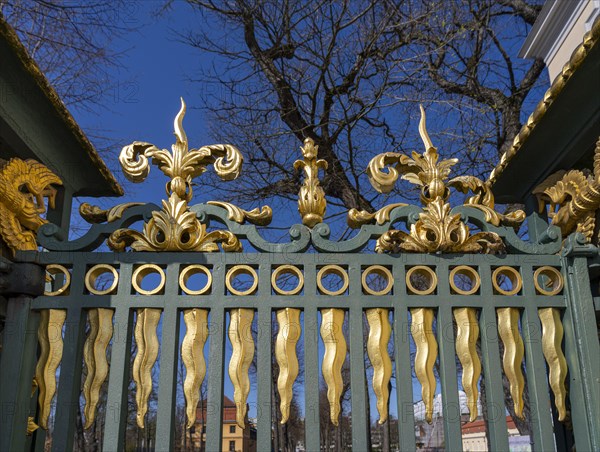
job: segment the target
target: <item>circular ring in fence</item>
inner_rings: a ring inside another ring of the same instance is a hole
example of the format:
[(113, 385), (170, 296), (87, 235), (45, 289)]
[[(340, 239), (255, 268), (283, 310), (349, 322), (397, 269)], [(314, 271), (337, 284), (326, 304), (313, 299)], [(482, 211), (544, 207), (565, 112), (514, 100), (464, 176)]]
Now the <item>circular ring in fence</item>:
[[(181, 289), (185, 294), (190, 295), (201, 295), (207, 293), (210, 289), (212, 285), (212, 275), (210, 271), (206, 266), (194, 264), (186, 267), (181, 271), (179, 278), (179, 284)], [(193, 276), (201, 273), (205, 274), (207, 278), (206, 284), (202, 288), (195, 290), (190, 289), (187, 285), (189, 279)]]
[[(105, 264), (97, 264), (88, 270), (85, 277), (85, 286), (90, 293), (94, 295), (106, 295), (115, 293), (119, 279), (119, 274), (113, 266)], [(112, 274), (113, 280), (107, 289), (97, 289), (96, 284), (100, 276), (106, 274)]]
[[(226, 286), (230, 293), (240, 296), (245, 296), (253, 294), (256, 290), (258, 285), (258, 276), (254, 268), (248, 265), (236, 265), (228, 270), (225, 280)], [(234, 288), (232, 282), (235, 277), (243, 274), (248, 275), (252, 277), (253, 281), (249, 289), (245, 290), (239, 290)]]
[[(427, 266), (414, 266), (409, 269), (406, 274), (406, 284), (410, 293), (418, 295), (428, 295), (434, 292), (437, 286), (438, 282), (437, 276), (434, 270)], [(416, 282), (426, 284), (425, 288), (419, 288), (415, 286)], [(413, 282), (413, 276), (415, 279), (419, 278), (418, 281)]]
[[(534, 285), (537, 292), (543, 295), (551, 296), (559, 294), (563, 290), (564, 281), (561, 273), (556, 268), (548, 266), (537, 268), (534, 274)], [(543, 278), (544, 280), (541, 284), (540, 279)]]
[(68, 292), (71, 280), (71, 275), (67, 268), (61, 265), (57, 264), (51, 264), (46, 266), (46, 272), (51, 276), (63, 275), (64, 279), (62, 286), (57, 289), (50, 291), (44, 291), (44, 296), (56, 296), (65, 294), (65, 296)]
[[(497, 293), (504, 295), (515, 295), (519, 293), (522, 288), (522, 279), (520, 274), (515, 268), (507, 266), (502, 266), (497, 268), (493, 271), (492, 278), (492, 283), (494, 288)], [(498, 281), (499, 277), (503, 277), (502, 276), (506, 278), (510, 281), (512, 286), (510, 290), (506, 290), (501, 287)]]
[[(335, 296), (343, 294), (347, 289), (349, 285), (349, 278), (347, 272), (341, 267), (337, 265), (326, 265), (320, 269), (317, 275), (317, 284), (318, 288), (321, 293), (326, 295)], [(331, 274), (338, 275), (342, 280), (342, 287), (336, 290), (330, 290), (325, 288), (321, 280), (326, 276)]]
[[(464, 265), (459, 265), (451, 270), (449, 277), (449, 281), (451, 289), (456, 293), (462, 295), (471, 295), (475, 293), (479, 290), (481, 284), (481, 280), (479, 275), (477, 271), (472, 267)], [(458, 287), (455, 281), (455, 276), (463, 276), (469, 279), (471, 283), (470, 289), (464, 289)]]
[[(296, 266), (290, 265), (281, 265), (274, 270), (271, 277), (271, 283), (274, 290), (278, 293), (282, 295), (294, 295), (298, 293), (302, 290), (304, 283), (304, 277), (301, 271)], [(294, 275), (298, 278), (298, 284), (293, 289), (289, 290), (285, 290), (279, 287), (277, 283), (277, 278), (280, 276), (285, 274)]]
[[(160, 293), (163, 289), (165, 285), (166, 280), (164, 270), (156, 264), (143, 264), (136, 268), (132, 276), (132, 284), (136, 292), (143, 295), (154, 295)], [(159, 283), (154, 289), (146, 290), (141, 287), (141, 284), (144, 278), (151, 274), (157, 274), (161, 277)]]
[[(390, 292), (393, 286), (394, 281), (393, 276), (389, 269), (383, 266), (379, 265), (372, 265), (365, 269), (362, 274), (362, 284), (363, 290), (369, 294), (374, 295), (385, 295)], [(367, 277), (372, 274), (378, 275), (386, 280), (386, 286), (381, 290), (375, 290), (370, 287), (367, 282)]]

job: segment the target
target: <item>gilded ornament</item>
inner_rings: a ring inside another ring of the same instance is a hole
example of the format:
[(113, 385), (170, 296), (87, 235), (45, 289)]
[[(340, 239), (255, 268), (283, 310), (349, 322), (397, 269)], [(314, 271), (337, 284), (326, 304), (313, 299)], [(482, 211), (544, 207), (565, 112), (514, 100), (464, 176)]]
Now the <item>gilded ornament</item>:
[(184, 320), (186, 327), (186, 333), (181, 346), (181, 355), (186, 371), (186, 375), (183, 386), (183, 390), (186, 401), (186, 409), (187, 421), (186, 428), (189, 429), (196, 423), (196, 411), (200, 396), (200, 389), (206, 373), (206, 364), (203, 351), (208, 335), (208, 310), (202, 309), (187, 309), (183, 311), (184, 313)]
[(144, 203), (136, 202), (131, 202), (119, 204), (109, 209), (102, 209), (99, 207), (85, 202), (80, 205), (79, 210), (80, 216), (89, 223), (96, 224), (105, 222), (110, 223), (121, 218), (127, 209), (135, 206), (144, 205)]
[(232, 347), (232, 354), (229, 365), (229, 374), (234, 390), (234, 402), (236, 406), (236, 422), (239, 427), (245, 429), (245, 420), (247, 412), (247, 400), (250, 389), (249, 370), (251, 364), (254, 356), (255, 348), (254, 340), (251, 333), (251, 327), (254, 316), (254, 309), (234, 309), (230, 311), (230, 322), (228, 334)]
[(87, 373), (83, 389), (83, 393), (85, 400), (84, 414), (85, 420), (84, 428), (87, 429), (91, 427), (95, 419), (97, 405), (99, 400), (101, 388), (108, 374), (109, 366), (106, 353), (108, 345), (113, 335), (113, 309), (95, 308), (88, 311), (88, 317), (90, 326), (90, 330), (84, 345), (83, 355)]
[(279, 368), (279, 373), (277, 381), (277, 386), (280, 397), (281, 424), (285, 424), (289, 417), (289, 413), (293, 395), (293, 386), (299, 371), (297, 354), (296, 353), (296, 346), (301, 334), (300, 315), (302, 310), (293, 308), (278, 309), (276, 315), (279, 328), (275, 344), (275, 355)]
[(368, 212), (364, 210), (360, 211), (354, 208), (350, 209), (347, 215), (347, 222), (350, 227), (354, 229), (360, 228), (362, 225), (375, 223), (381, 225), (390, 220), (390, 214), (393, 209), (409, 205), (405, 203), (393, 203), (384, 207), (373, 213)]
[(481, 372), (481, 363), (477, 353), (476, 346), (479, 335), (479, 327), (475, 308), (455, 308), (453, 312), (457, 327), (457, 332), (455, 344), (457, 356), (461, 363), (462, 367), (462, 383), (463, 389), (467, 397), (467, 405), (470, 415), (470, 422), (476, 421), (478, 414), (477, 404), (478, 396), (478, 383)]
[[(320, 293), (331, 296), (336, 296), (345, 293), (348, 288), (349, 284), (349, 278), (347, 273), (345, 269), (340, 266), (331, 264), (323, 267), (318, 271), (317, 276), (317, 286)], [(338, 276), (342, 279), (341, 287), (335, 290), (331, 290), (325, 287), (323, 283), (323, 279), (330, 274), (334, 274)]]
[(326, 170), (328, 166), (327, 162), (321, 159), (317, 159), (318, 151), (318, 147), (311, 138), (304, 139), (304, 145), (301, 149), (304, 159), (294, 161), (294, 168), (297, 170), (303, 168), (305, 175), (304, 182), (299, 192), (298, 209), (302, 217), (303, 224), (311, 228), (317, 224), (322, 222), (326, 211), (326, 204), (325, 193), (320, 184), (318, 176), (319, 169)]
[(373, 370), (372, 386), (377, 400), (377, 408), (379, 415), (379, 424), (383, 424), (388, 419), (389, 389), (389, 384), (392, 373), (392, 364), (387, 349), (391, 334), (391, 327), (389, 319), (389, 310), (381, 308), (366, 309), (366, 316), (369, 326), (369, 331), (367, 343), (367, 351)]
[(63, 184), (60, 178), (42, 164), (30, 159), (24, 160), (14, 158), (6, 162), (0, 159), (0, 237), (14, 255), (16, 251), (37, 249), (36, 234), (40, 226), (48, 222), (42, 216), (46, 211), (44, 198), (47, 198), (49, 207), (54, 208), (57, 191), (55, 187)]
[[(171, 180), (166, 185), (167, 200), (162, 200), (162, 210), (152, 212), (152, 217), (144, 226), (142, 232), (129, 229), (118, 229), (111, 234), (108, 241), (109, 247), (116, 251), (123, 251), (127, 246), (136, 251), (218, 251), (217, 243), (222, 243), (223, 251), (241, 251), (242, 245), (238, 238), (229, 231), (206, 231), (206, 226), (199, 221), (195, 213), (190, 211), (189, 206), (193, 194), (192, 180), (205, 172), (208, 165), (212, 164), (218, 176), (224, 180), (233, 180), (239, 176), (243, 159), (238, 149), (231, 145), (221, 144), (206, 146), (196, 149), (189, 149), (187, 138), (182, 124), (186, 109), (183, 99), (181, 109), (175, 119), (174, 124), (176, 141), (170, 152), (145, 142), (135, 142), (123, 148), (119, 157), (122, 168), (126, 177), (134, 183), (142, 182), (148, 176), (150, 168), (149, 159)], [(248, 212), (248, 218), (252, 217), (259, 223), (269, 216), (261, 212)], [(97, 213), (97, 219), (109, 218), (112, 209), (107, 213)], [(235, 211), (233, 215), (238, 215), (240, 211)]]
[(342, 327), (344, 322), (345, 314), (343, 309), (320, 309), (322, 320), (320, 333), (323, 340), (325, 351), (322, 363), (322, 372), (327, 388), (327, 396), (330, 407), (330, 419), (333, 425), (338, 426), (339, 417), (341, 410), (340, 400), (343, 388), (343, 380), (341, 371), (346, 357), (347, 350), (347, 346)]
[(563, 238), (574, 232), (581, 232), (589, 243), (598, 243), (598, 237), (593, 238), (596, 225), (596, 213), (600, 205), (600, 138), (596, 144), (592, 174), (587, 175), (581, 170), (559, 171), (551, 175), (533, 190), (533, 194), (537, 196), (541, 212), (548, 209), (548, 215), (553, 225), (560, 227)]
[(542, 324), (542, 350), (549, 369), (548, 381), (554, 395), (555, 406), (558, 412), (559, 421), (566, 421), (568, 414), (566, 407), (566, 399), (567, 391), (565, 386), (565, 382), (567, 374), (567, 365), (565, 357), (562, 351), (563, 328), (559, 310), (555, 308), (544, 308), (537, 310)]
[[(273, 288), (278, 294), (283, 295), (295, 295), (299, 293), (302, 289), (304, 284), (304, 276), (302, 272), (298, 267), (291, 265), (281, 265), (276, 268), (273, 272), (271, 278), (271, 284)], [(277, 280), (281, 275), (291, 275), (295, 276), (298, 280), (297, 285), (293, 289), (285, 290), (278, 285)]]
[(410, 310), (412, 319), (410, 328), (416, 348), (414, 365), (417, 378), (421, 385), (422, 399), (425, 405), (425, 419), (428, 423), (432, 423), (433, 407), (433, 400), (436, 388), (436, 381), (433, 369), (437, 358), (438, 346), (433, 331), (434, 310), (427, 308), (412, 308)]
[(151, 371), (156, 361), (158, 355), (159, 345), (157, 334), (157, 328), (161, 315), (162, 310), (151, 308), (137, 309), (137, 316), (134, 334), (137, 351), (133, 365), (133, 377), (136, 387), (136, 403), (137, 409), (136, 420), (138, 427), (145, 428), (145, 418), (148, 408), (148, 401), (153, 388)]
[(40, 347), (40, 353), (35, 372), (35, 380), (38, 386), (38, 402), (39, 408), (38, 423), (41, 428), (47, 430), (52, 400), (56, 393), (56, 371), (62, 359), (63, 345), (62, 329), (66, 318), (66, 310), (54, 309), (40, 310), (40, 323), (37, 334)]
[[(394, 282), (392, 273), (389, 269), (383, 266), (379, 265), (372, 265), (367, 268), (363, 271), (361, 280), (362, 284), (363, 291), (368, 294), (377, 296), (384, 295), (388, 294), (392, 289)], [(381, 278), (384, 279), (386, 284), (384, 288), (379, 290), (375, 290), (370, 287), (368, 283), (367, 278), (373, 274), (377, 275)]]
[(503, 366), (505, 374), (509, 381), (511, 397), (513, 401), (515, 414), (518, 418), (523, 418), (523, 410), (524, 404), (523, 400), (524, 378), (521, 367), (524, 355), (524, 348), (523, 341), (519, 332), (519, 321), (520, 313), (518, 308), (498, 308), (497, 310), (499, 335), (504, 345)]
[(257, 225), (265, 226), (271, 223), (272, 219), (272, 209), (268, 206), (264, 206), (260, 208), (256, 208), (250, 211), (247, 211), (230, 203), (217, 201), (208, 201), (207, 204), (221, 207), (227, 210), (229, 219), (239, 224), (243, 224), (246, 222)]
[[(464, 193), (473, 192), (464, 204), (483, 211), (487, 222), (496, 225), (505, 224), (517, 227), (525, 218), (524, 212), (518, 211), (503, 215), (494, 211), (494, 198), (489, 185), (472, 176), (463, 176), (448, 180), (452, 167), (457, 163), (457, 159), (440, 160), (437, 150), (433, 145), (426, 129), (426, 117), (422, 105), (419, 131), (426, 150), (422, 155), (412, 151), (411, 156), (391, 152), (378, 155), (370, 161), (367, 170), (370, 182), (376, 190), (382, 193), (389, 193), (399, 177), (421, 187), (420, 200), (424, 206), (417, 222), (411, 225), (409, 232), (390, 230), (377, 239), (376, 252), (408, 252), (431, 253), (435, 252), (468, 253), (496, 253), (504, 250), (504, 245), (500, 237), (495, 232), (480, 232), (472, 234), (460, 214), (451, 214), (451, 207), (448, 201), (451, 187)], [(351, 227), (357, 227), (374, 219), (379, 223), (385, 218), (389, 218), (389, 212), (400, 204), (385, 207), (374, 214), (354, 210), (349, 212), (348, 223)]]

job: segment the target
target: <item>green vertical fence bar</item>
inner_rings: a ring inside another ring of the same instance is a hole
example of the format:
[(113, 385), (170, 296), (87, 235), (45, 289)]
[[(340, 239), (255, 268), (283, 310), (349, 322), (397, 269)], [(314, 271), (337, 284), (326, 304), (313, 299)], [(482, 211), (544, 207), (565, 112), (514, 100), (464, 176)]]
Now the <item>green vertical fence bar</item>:
[(450, 451), (462, 451), (461, 415), (458, 393), (457, 372), (455, 352), (455, 341), (453, 329), (452, 312), (451, 307), (444, 303), (444, 297), (449, 297), (446, 284), (440, 284), (438, 287), (441, 302), (438, 310), (437, 321), (437, 335), (439, 347), (440, 373), (440, 380), (442, 392), (443, 408), (443, 417), (445, 444), (446, 449)]
[[(178, 279), (179, 275), (179, 264), (170, 264), (167, 268), (164, 310), (162, 316), (162, 324), (160, 365), (156, 435), (156, 451), (172, 450), (175, 433), (175, 424), (174, 420), (175, 414), (176, 397), (178, 352), (180, 325), (179, 311), (177, 305), (177, 299), (179, 291)], [(185, 433), (186, 426), (182, 425), (183, 432)]]
[[(271, 405), (272, 365), (272, 315), (270, 307), (266, 306), (259, 302), (257, 325), (258, 323), (258, 333), (256, 349), (257, 359), (257, 450), (271, 450), (271, 437), (272, 415)], [(271, 273), (270, 264), (262, 264), (259, 269), (258, 298), (263, 299), (270, 297), (271, 293), (270, 277)]]
[(351, 308), (348, 313), (349, 319), (349, 344), (351, 405), (352, 443), (352, 449), (356, 451), (367, 450), (370, 432), (370, 420), (366, 416), (368, 400), (366, 386), (364, 345), (365, 339), (363, 335), (364, 327), (362, 295), (361, 276), (361, 264), (351, 264), (348, 269), (350, 282), (349, 293)]
[(77, 417), (79, 409), (79, 398), (81, 390), (82, 354), (84, 339), (85, 321), (84, 312), (79, 308), (72, 308), (67, 311), (65, 326), (63, 356), (60, 367), (60, 375), (58, 383), (56, 410), (57, 418), (61, 420), (55, 423), (52, 435), (52, 450), (59, 452), (72, 450)]
[(568, 337), (574, 342), (574, 348), (568, 347), (572, 354), (576, 349), (577, 361), (570, 360), (569, 367), (570, 372), (574, 372), (573, 365), (577, 367), (580, 377), (575, 383), (572, 378), (570, 383), (581, 386), (582, 393), (581, 405), (571, 404), (572, 408), (571, 414), (574, 428), (575, 442), (578, 450), (585, 450), (585, 445), (589, 444), (589, 450), (600, 450), (600, 428), (597, 413), (600, 402), (600, 352), (593, 300), (590, 288), (590, 282), (586, 257), (574, 255), (565, 259), (567, 266), (568, 305), (573, 336)]
[(223, 385), (225, 358), (225, 350), (224, 346), (226, 330), (225, 311), (222, 307), (213, 307), (210, 312), (209, 332), (210, 338), (210, 353), (208, 367), (208, 394), (206, 428), (206, 451), (217, 451), (221, 450), (222, 444), (222, 426), (223, 404)]
[[(527, 385), (529, 390), (530, 411), (533, 442), (535, 450), (546, 451), (555, 450), (555, 442), (553, 430), (552, 414), (550, 402), (548, 379), (544, 357), (541, 345), (541, 325), (536, 306), (528, 303), (522, 314), (522, 331), (525, 348)], [(535, 289), (533, 283), (533, 268), (524, 265), (521, 270), (524, 279), (523, 290), (523, 297), (535, 297)]]
[(393, 316), (394, 327), (393, 332), (395, 359), (395, 373), (397, 404), (398, 413), (399, 447), (401, 451), (416, 451), (416, 446), (414, 420), (414, 408), (412, 382), (411, 358), (409, 332), (408, 313), (405, 302), (407, 297), (406, 293), (405, 274), (401, 265), (395, 265), (394, 270), (394, 289), (395, 306)]
[(0, 365), (0, 451), (24, 450), (27, 438), (25, 434), (31, 397), (31, 383), (35, 369), (37, 342), (37, 329), (39, 322), (39, 314), (31, 311), (31, 297), (20, 296), (8, 299), (6, 319)]
[(319, 358), (318, 354), (319, 346), (319, 333), (318, 314), (315, 304), (316, 290), (316, 267), (313, 263), (304, 267), (305, 280), (304, 295), (305, 302), (304, 307), (304, 380), (305, 410), (305, 446), (307, 452), (316, 452), (320, 450), (320, 429), (319, 406)]
[[(108, 452), (124, 450), (124, 443), (128, 402), (127, 397), (128, 393), (130, 369), (133, 320), (132, 310), (124, 303), (110, 303), (116, 306), (114, 317), (114, 332), (112, 340), (108, 389), (106, 405), (105, 426), (103, 444), (103, 450)], [(121, 299), (130, 293), (132, 269), (131, 264), (121, 264), (119, 271), (119, 283), (117, 295), (113, 299)]]

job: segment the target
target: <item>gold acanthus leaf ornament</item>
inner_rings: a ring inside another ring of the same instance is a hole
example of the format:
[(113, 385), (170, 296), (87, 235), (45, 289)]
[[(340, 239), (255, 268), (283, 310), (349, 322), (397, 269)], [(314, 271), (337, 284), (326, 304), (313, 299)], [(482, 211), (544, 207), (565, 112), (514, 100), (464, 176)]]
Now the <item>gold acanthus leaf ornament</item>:
[(145, 224), (142, 232), (129, 229), (118, 229), (111, 234), (108, 241), (109, 247), (116, 251), (122, 251), (128, 246), (137, 251), (218, 251), (217, 243), (221, 242), (224, 251), (239, 251), (243, 246), (234, 234), (228, 231), (215, 231), (208, 233), (205, 227), (188, 207), (193, 195), (192, 180), (206, 171), (207, 165), (212, 164), (218, 176), (224, 180), (233, 180), (240, 175), (243, 158), (238, 149), (228, 144), (217, 144), (189, 150), (187, 138), (182, 124), (186, 109), (185, 102), (181, 98), (181, 108), (174, 121), (176, 141), (170, 152), (145, 142), (135, 142), (123, 148), (119, 158), (125, 176), (133, 182), (140, 183), (148, 176), (150, 170), (149, 159), (170, 179), (166, 186), (167, 200), (162, 200), (162, 209), (152, 213), (152, 218)]
[(41, 163), (31, 159), (27, 160), (13, 158), (7, 162), (0, 160), (0, 237), (12, 252), (37, 249), (36, 234), (40, 226), (48, 222), (42, 216), (46, 211), (44, 198), (48, 199), (48, 205), (53, 209), (57, 192), (55, 186), (63, 185), (61, 179)]
[[(372, 186), (381, 193), (389, 193), (400, 176), (405, 180), (421, 187), (420, 200), (424, 207), (417, 222), (412, 225), (409, 232), (391, 230), (381, 236), (377, 242), (376, 248), (377, 252), (428, 252), (496, 253), (503, 249), (504, 245), (499, 235), (492, 232), (483, 232), (472, 234), (459, 214), (452, 215), (449, 201), (450, 187), (464, 193), (472, 192), (473, 196), (467, 199), (465, 204), (483, 211), (486, 221), (496, 226), (503, 224), (517, 227), (525, 218), (525, 212), (515, 211), (504, 215), (494, 211), (494, 197), (488, 184), (472, 176), (461, 176), (448, 180), (452, 166), (458, 163), (457, 159), (440, 160), (437, 150), (433, 145), (426, 129), (426, 114), (421, 105), (421, 116), (419, 131), (426, 150), (422, 155), (412, 151), (411, 156), (392, 152), (380, 154), (373, 158), (368, 165), (367, 173)], [(358, 227), (375, 219), (379, 224), (382, 218), (389, 218), (392, 207), (388, 206), (373, 214), (365, 212), (349, 211), (348, 224), (352, 227)]]
[(303, 224), (311, 228), (317, 224), (322, 222), (326, 211), (326, 202), (324, 190), (320, 185), (318, 175), (319, 169), (326, 170), (328, 166), (327, 162), (321, 159), (317, 159), (318, 151), (318, 147), (311, 138), (304, 139), (304, 145), (301, 149), (304, 159), (294, 161), (294, 168), (297, 170), (301, 168), (305, 171), (305, 178), (299, 193), (298, 205), (298, 209), (302, 217)]
[(533, 190), (533, 194), (537, 196), (541, 212), (549, 206), (548, 215), (554, 225), (560, 227), (563, 238), (574, 232), (579, 232), (583, 234), (588, 242), (592, 242), (596, 225), (596, 213), (600, 205), (600, 138), (596, 144), (593, 167), (593, 172), (588, 175), (581, 170), (560, 171), (551, 175)]

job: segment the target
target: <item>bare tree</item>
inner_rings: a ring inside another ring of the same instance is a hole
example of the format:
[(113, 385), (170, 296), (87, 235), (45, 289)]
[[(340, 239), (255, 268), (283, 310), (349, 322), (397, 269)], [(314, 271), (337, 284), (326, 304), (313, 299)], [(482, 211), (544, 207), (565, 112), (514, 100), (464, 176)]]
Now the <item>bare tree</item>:
[[(230, 190), (229, 196), (249, 202), (296, 200), (300, 176), (291, 169), (303, 139), (310, 136), (319, 146), (319, 156), (330, 164), (322, 185), (329, 197), (330, 215), (348, 208), (373, 210), (376, 194), (366, 181), (364, 170), (370, 158), (382, 151), (420, 149), (414, 121), (408, 121), (417, 111), (416, 104), (423, 101), (430, 106), (431, 132), (438, 132), (435, 141), (442, 152), (461, 158), (465, 165), (458, 170), (483, 175), (496, 160), (499, 152), (515, 137), (528, 106), (527, 97), (539, 84), (544, 63), (519, 60), (515, 53), (540, 9), (541, 0), (456, 0), (438, 3), (425, 0), (332, 2), (326, 1), (243, 1), (229, 2), (188, 0), (206, 21), (192, 30), (178, 32), (181, 41), (215, 55), (215, 65), (194, 79), (203, 83), (206, 107), (215, 126), (214, 134), (242, 145), (246, 156), (246, 170), (253, 175), (220, 190)], [(406, 198), (406, 187), (399, 188)]]

